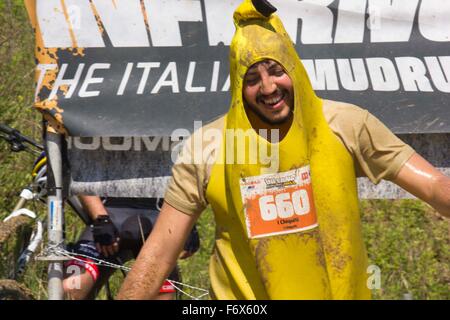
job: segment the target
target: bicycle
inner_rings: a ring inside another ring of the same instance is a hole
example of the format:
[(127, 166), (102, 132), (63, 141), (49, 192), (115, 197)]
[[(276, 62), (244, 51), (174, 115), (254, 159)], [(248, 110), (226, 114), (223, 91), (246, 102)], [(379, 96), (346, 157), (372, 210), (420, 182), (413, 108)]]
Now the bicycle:
[[(17, 203), (11, 213), (4, 218), (0, 223), (0, 251), (4, 256), (0, 264), (0, 273), (6, 275), (7, 279), (0, 279), (0, 300), (16, 299), (20, 300), (25, 299), (32, 299), (33, 295), (27, 287), (19, 282), (24, 274), (27, 267), (37, 252), (42, 242), (46, 224), (45, 220), (36, 214), (35, 201), (46, 203), (47, 188), (46, 187), (47, 179), (46, 175), (47, 167), (47, 160), (43, 145), (24, 135), (17, 130), (0, 123), (0, 138), (10, 144), (10, 150), (13, 152), (21, 152), (25, 151), (35, 155), (39, 155), (33, 166), (32, 175), (33, 179), (31, 183), (24, 188), (21, 192)], [(86, 224), (90, 222), (87, 215), (83, 210), (77, 198), (73, 197), (67, 200), (67, 202)], [(28, 201), (33, 201), (33, 211), (25, 207)]]
[[(39, 155), (34, 163), (32, 173), (33, 181), (21, 191), (19, 200), (13, 210), (0, 224), (0, 252), (12, 252), (12, 256), (4, 263), (0, 263), (0, 272), (2, 267), (7, 270), (7, 279), (0, 279), (0, 300), (11, 299), (34, 299), (33, 295), (29, 289), (19, 282), (28, 265), (37, 254), (43, 239), (44, 231), (46, 227), (46, 219), (41, 219), (35, 211), (24, 207), (28, 201), (38, 201), (46, 203), (47, 189), (47, 158), (43, 146), (37, 142), (23, 135), (17, 130), (4, 125), (0, 124), (0, 138), (9, 143), (11, 152), (19, 152), (26, 151), (30, 153)], [(66, 202), (81, 219), (85, 225), (90, 225), (92, 222), (76, 196), (66, 198)], [(180, 282), (172, 281), (177, 290), (175, 299), (181, 299), (181, 293), (196, 299), (176, 286), (185, 286), (203, 292), (202, 297), (207, 294), (207, 290), (193, 287)], [(124, 279), (130, 269), (122, 264), (114, 264), (99, 260), (97, 263), (121, 270)], [(56, 253), (70, 259), (78, 259), (75, 255), (64, 249)], [(106, 297), (112, 301), (113, 296), (109, 281), (105, 285)], [(9, 245), (10, 241), (14, 243), (12, 249)]]

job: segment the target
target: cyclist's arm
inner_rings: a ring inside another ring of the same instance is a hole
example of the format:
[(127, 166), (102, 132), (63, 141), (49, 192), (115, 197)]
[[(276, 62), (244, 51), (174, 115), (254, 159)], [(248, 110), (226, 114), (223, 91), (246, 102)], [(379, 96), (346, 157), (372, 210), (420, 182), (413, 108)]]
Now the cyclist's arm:
[(428, 203), (441, 214), (447, 217), (450, 217), (450, 178), (444, 175), (423, 158), (419, 155), (416, 152), (402, 167), (396, 177), (392, 181), (410, 193)]
[(131, 270), (127, 276), (118, 294), (117, 299), (152, 299), (156, 297), (163, 282), (175, 266), (177, 259), (190, 232), (198, 216), (188, 215), (174, 208), (165, 202), (162, 208), (153, 230), (141, 250), (138, 257)]
[(82, 204), (84, 208), (87, 212), (90, 217), (94, 220), (100, 215), (108, 215), (108, 213), (103, 204), (100, 197), (96, 196), (94, 196), (80, 195), (79, 197)]
[[(92, 219), (94, 221), (101, 215), (108, 215), (108, 213), (102, 202), (100, 197), (96, 196), (92, 196), (80, 195), (80, 200), (84, 208)], [(117, 239), (114, 242), (108, 245), (102, 245), (96, 242), (97, 251), (101, 252), (105, 257), (111, 256), (118, 252), (119, 246)]]

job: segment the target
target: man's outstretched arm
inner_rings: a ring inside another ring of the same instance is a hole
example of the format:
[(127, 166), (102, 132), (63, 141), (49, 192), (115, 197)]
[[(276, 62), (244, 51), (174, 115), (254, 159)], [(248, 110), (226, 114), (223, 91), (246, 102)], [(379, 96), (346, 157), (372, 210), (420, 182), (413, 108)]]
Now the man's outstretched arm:
[(166, 278), (174, 267), (185, 242), (198, 216), (190, 216), (174, 208), (165, 202), (164, 204), (155, 225), (151, 233), (140, 252), (131, 270), (127, 276), (118, 294), (117, 299), (155, 299), (161, 286)]
[(407, 191), (431, 205), (434, 209), (444, 216), (450, 217), (450, 178), (444, 175), (423, 158), (419, 155), (416, 152), (405, 164), (400, 170), (396, 177), (392, 181)]

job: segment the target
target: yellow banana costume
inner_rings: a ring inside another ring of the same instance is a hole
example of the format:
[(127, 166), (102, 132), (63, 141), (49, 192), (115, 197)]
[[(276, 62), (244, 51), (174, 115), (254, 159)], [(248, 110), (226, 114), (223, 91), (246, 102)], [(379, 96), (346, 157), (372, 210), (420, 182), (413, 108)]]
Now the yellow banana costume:
[[(261, 176), (267, 171), (267, 165), (258, 159), (257, 163), (227, 164), (226, 156), (231, 150), (235, 154), (242, 151), (236, 141), (225, 134), (218, 160), (213, 167), (206, 192), (206, 196), (213, 209), (217, 224), (215, 251), (211, 259), (210, 269), (212, 292), (217, 299), (371, 299), (370, 291), (367, 287), (367, 256), (362, 238), (358, 205), (355, 173), (352, 159), (345, 147), (332, 132), (323, 116), (322, 101), (315, 95), (305, 70), (288, 35), (278, 17), (273, 13), (267, 17), (257, 11), (251, 0), (245, 0), (234, 13), (235, 33), (230, 50), (230, 60), (232, 97), (231, 106), (226, 118), (226, 130), (248, 130), (259, 145), (279, 152), (277, 172), (282, 173), (310, 166), (313, 199), (318, 225), (305, 230), (253, 238), (249, 238), (247, 212), (251, 208), (242, 199), (241, 186), (247, 177)], [(284, 139), (276, 145), (267, 141), (253, 130), (245, 112), (242, 94), (244, 76), (251, 65), (265, 59), (275, 60), (283, 66), (293, 82), (295, 101), (293, 123)]]

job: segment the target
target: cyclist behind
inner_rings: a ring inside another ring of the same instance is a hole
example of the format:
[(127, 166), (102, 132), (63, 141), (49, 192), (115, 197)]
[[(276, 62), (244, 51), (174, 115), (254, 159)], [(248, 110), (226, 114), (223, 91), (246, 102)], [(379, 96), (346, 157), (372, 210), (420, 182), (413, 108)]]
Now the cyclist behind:
[[(116, 269), (110, 267), (95, 265), (95, 259), (105, 260), (115, 264), (122, 264), (131, 259), (135, 259), (147, 237), (150, 233), (159, 213), (159, 208), (164, 199), (152, 198), (147, 199), (137, 198), (107, 198), (103, 200), (96, 196), (79, 196), (83, 206), (93, 221), (92, 226), (87, 226), (76, 243), (69, 245), (69, 250), (79, 255), (76, 260), (71, 260), (65, 264), (66, 276), (63, 285), (66, 298), (75, 300), (94, 299), (102, 287)], [(195, 225), (179, 257), (183, 259), (189, 257), (199, 249), (199, 238)], [(167, 279), (160, 289), (158, 298), (162, 300), (169, 300), (174, 298), (175, 288)], [(167, 278), (171, 280), (179, 281), (179, 272), (177, 266)]]

